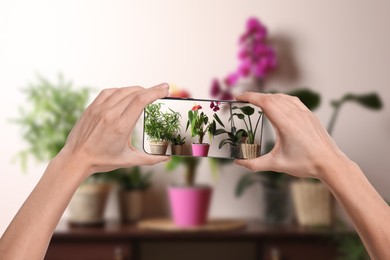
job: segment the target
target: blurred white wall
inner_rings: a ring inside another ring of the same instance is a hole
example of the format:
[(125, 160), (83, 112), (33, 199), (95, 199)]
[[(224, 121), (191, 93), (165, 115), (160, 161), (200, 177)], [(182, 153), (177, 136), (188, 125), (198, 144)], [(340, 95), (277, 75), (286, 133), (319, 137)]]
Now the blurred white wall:
[[(245, 20), (252, 15), (259, 17), (268, 27), (271, 36), (279, 46), (282, 53), (280, 77), (274, 77), (268, 84), (282, 87), (307, 86), (322, 93), (323, 103), (317, 112), (324, 124), (328, 122), (331, 110), (328, 102), (348, 91), (359, 93), (370, 91), (379, 91), (385, 105), (384, 111), (375, 113), (350, 104), (342, 109), (333, 137), (341, 149), (361, 166), (372, 183), (383, 196), (390, 200), (390, 108), (390, 60), (389, 1), (375, 0), (356, 1), (352, 0), (339, 1), (335, 0), (321, 1), (300, 0), (290, 1), (272, 0), (256, 1), (252, 0), (232, 1), (221, 0), (207, 1), (154, 0), (134, 1), (115, 0), (105, 1), (82, 1), (16, 0), (0, 2), (0, 146), (0, 233), (1, 235), (39, 179), (46, 165), (30, 163), (29, 171), (23, 175), (18, 164), (11, 163), (12, 158), (24, 147), (18, 127), (9, 123), (8, 119), (16, 116), (18, 107), (24, 101), (20, 88), (34, 80), (36, 71), (54, 80), (60, 71), (77, 84), (93, 86), (98, 88), (134, 85), (150, 86), (162, 82), (173, 82), (190, 90), (194, 97), (208, 97), (209, 84), (213, 77), (222, 77), (236, 67), (237, 38), (244, 29)], [(239, 199), (235, 199), (233, 193), (236, 181), (243, 170), (226, 166), (217, 180), (213, 180), (206, 160), (199, 171), (199, 181), (216, 184), (211, 214), (215, 216), (246, 217), (251, 218), (261, 216), (260, 193), (256, 186)], [(180, 170), (168, 175), (162, 165), (155, 167), (154, 186), (148, 201), (149, 215), (156, 215), (163, 211), (165, 203), (161, 196), (167, 183), (181, 176)], [(115, 205), (111, 205), (109, 215), (115, 216)], [(285, 68), (293, 65), (293, 71)]]

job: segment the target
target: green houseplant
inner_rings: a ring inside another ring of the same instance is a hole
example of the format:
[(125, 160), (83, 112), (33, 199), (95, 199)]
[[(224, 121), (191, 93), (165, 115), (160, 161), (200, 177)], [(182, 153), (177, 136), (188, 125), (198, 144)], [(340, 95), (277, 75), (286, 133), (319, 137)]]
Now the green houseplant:
[(231, 110), (238, 110), (242, 111), (233, 113), (230, 119), (231, 120), (236, 117), (244, 122), (245, 124), (247, 136), (245, 143), (241, 143), (242, 157), (245, 159), (250, 159), (258, 157), (260, 154), (260, 150), (261, 144), (255, 144), (255, 138), (258, 127), (263, 114), (261, 111), (257, 111), (259, 115), (255, 121), (255, 128), (253, 126), (251, 118), (255, 113), (255, 109), (250, 106), (241, 106), (243, 107), (234, 106)]
[(170, 141), (179, 133), (180, 129), (180, 114), (176, 112), (169, 108), (169, 111), (163, 112), (162, 109), (162, 103), (152, 103), (145, 108), (145, 114), (144, 131), (147, 135), (150, 141), (151, 153), (154, 154), (165, 155)]
[[(227, 138), (221, 140), (219, 144), (218, 148), (221, 149), (226, 145), (230, 146), (229, 147), (230, 153), (230, 157), (233, 158), (242, 158), (241, 151), (241, 146), (243, 139), (248, 137), (247, 131), (243, 129), (236, 130), (238, 129), (235, 125), (234, 120), (230, 120), (230, 131), (226, 130), (224, 124), (219, 120), (216, 121), (224, 128), (216, 129), (215, 128), (214, 136), (217, 136), (223, 134), (227, 135)], [(232, 109), (231, 103), (229, 103), (229, 105), (230, 119), (231, 119), (233, 114)]]
[[(210, 138), (215, 131), (216, 127), (215, 120), (210, 121), (208, 116), (203, 112), (199, 112), (203, 108), (199, 105), (195, 105), (192, 109), (188, 111), (188, 119), (186, 127), (186, 132), (190, 128), (191, 133), (191, 137), (198, 137), (198, 143), (192, 143), (192, 156), (208, 156), (209, 146), (211, 146), (207, 143), (203, 143), (205, 134), (209, 133)], [(214, 118), (216, 118), (216, 114), (214, 112)]]
[(150, 188), (151, 184), (151, 178), (152, 174), (151, 172), (143, 173), (141, 167), (133, 167), (131, 168), (125, 168), (119, 169), (112, 171), (110, 175), (119, 186), (119, 194), (118, 192), (120, 210), (120, 214), (122, 221), (128, 222), (132, 222), (140, 220), (143, 216), (144, 207), (143, 209), (145, 192)]
[(174, 155), (181, 155), (182, 153), (182, 149), (185, 142), (186, 137), (182, 137), (181, 134), (180, 134), (173, 136), (171, 139), (171, 154)]
[[(261, 185), (263, 189), (263, 196), (264, 222), (271, 225), (275, 225), (284, 224), (290, 221), (292, 217), (289, 211), (289, 186), (291, 178), (288, 174), (270, 171), (261, 171), (263, 172), (250, 173), (242, 175), (237, 182), (235, 190), (235, 194), (237, 197), (241, 197), (247, 189), (254, 185)], [(308, 89), (298, 89), (287, 93), (290, 95), (298, 97), (311, 111), (315, 109), (319, 106), (321, 98), (319, 94)], [(274, 141), (270, 140), (263, 145), (263, 153), (268, 153), (274, 148)]]
[[(59, 75), (57, 83), (54, 83), (39, 75), (36, 83), (32, 83), (22, 91), (27, 95), (27, 100), (20, 110), (20, 115), (14, 121), (21, 126), (23, 139), (27, 142), (27, 148), (19, 153), (19, 157), (23, 168), (27, 168), (27, 163), (28, 157), (32, 157), (41, 162), (46, 162), (53, 158), (61, 150), (65, 143), (68, 135), (74, 125), (83, 112), (87, 104), (90, 93), (90, 89), (85, 87), (75, 89), (70, 81), (66, 81), (62, 75)], [(99, 173), (92, 176), (83, 183), (76, 192), (69, 206), (70, 220), (82, 224), (102, 223), (103, 219), (103, 215), (110, 188), (108, 184), (104, 182), (105, 174)], [(89, 207), (86, 211), (86, 205), (94, 205), (95, 207)]]

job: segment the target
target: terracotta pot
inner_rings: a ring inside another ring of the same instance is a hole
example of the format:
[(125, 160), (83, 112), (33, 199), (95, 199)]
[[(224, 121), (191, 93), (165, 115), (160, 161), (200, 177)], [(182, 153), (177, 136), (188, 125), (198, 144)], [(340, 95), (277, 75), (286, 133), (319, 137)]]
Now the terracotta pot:
[(207, 219), (212, 191), (211, 187), (207, 186), (196, 186), (194, 187), (169, 187), (168, 191), (171, 210), (171, 215), (175, 224), (181, 227), (194, 227), (206, 224)]
[(144, 191), (138, 190), (135, 190), (131, 191), (120, 191), (119, 194), (119, 202), (121, 219), (126, 222), (133, 222), (137, 221), (141, 219), (143, 215), (143, 207), (144, 195)]
[(205, 143), (203, 144), (193, 143), (191, 147), (192, 147), (192, 155), (195, 156), (206, 157), (208, 154), (209, 149), (210, 145)]
[(99, 224), (104, 223), (104, 214), (107, 202), (108, 197), (111, 190), (111, 185), (104, 183), (83, 183), (77, 190), (71, 200), (68, 207), (70, 215), (69, 220), (71, 223), (84, 225)]
[(173, 145), (172, 143), (171, 148), (171, 154), (174, 155), (181, 155), (182, 153), (182, 149), (183, 145)]
[(260, 147), (262, 147), (258, 144), (250, 144), (245, 143), (241, 144), (242, 157), (245, 159), (252, 159), (260, 156)]
[(151, 141), (150, 144), (151, 152), (152, 154), (161, 155), (165, 155), (167, 150), (167, 148), (169, 144), (169, 142), (165, 141)]
[(330, 226), (333, 221), (333, 197), (328, 189), (322, 183), (318, 182), (312, 182), (305, 180), (301, 180), (299, 181), (293, 182), (291, 187), (294, 207), (297, 220), (300, 225), (305, 226), (316, 226), (320, 225), (325, 226)]

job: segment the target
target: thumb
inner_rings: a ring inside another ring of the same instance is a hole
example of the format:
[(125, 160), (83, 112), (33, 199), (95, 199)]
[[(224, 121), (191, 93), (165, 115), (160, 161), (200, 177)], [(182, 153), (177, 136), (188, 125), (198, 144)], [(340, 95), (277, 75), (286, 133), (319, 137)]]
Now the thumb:
[(138, 150), (137, 150), (135, 155), (132, 158), (132, 163), (136, 162), (136, 165), (143, 166), (149, 165), (153, 165), (158, 163), (168, 161), (170, 158), (170, 156), (163, 156), (151, 155), (144, 153), (143, 153)]
[(275, 166), (274, 160), (271, 154), (269, 153), (264, 155), (257, 158), (251, 159), (238, 159), (234, 161), (234, 165), (242, 166), (254, 172), (261, 171), (267, 171), (274, 170)]

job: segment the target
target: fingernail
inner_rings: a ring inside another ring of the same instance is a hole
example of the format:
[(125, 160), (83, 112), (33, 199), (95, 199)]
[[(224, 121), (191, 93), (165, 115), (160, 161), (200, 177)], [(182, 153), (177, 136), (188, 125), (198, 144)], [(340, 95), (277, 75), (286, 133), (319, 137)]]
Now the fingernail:
[(169, 88), (169, 84), (167, 83), (161, 83), (160, 86), (161, 88), (168, 89)]

